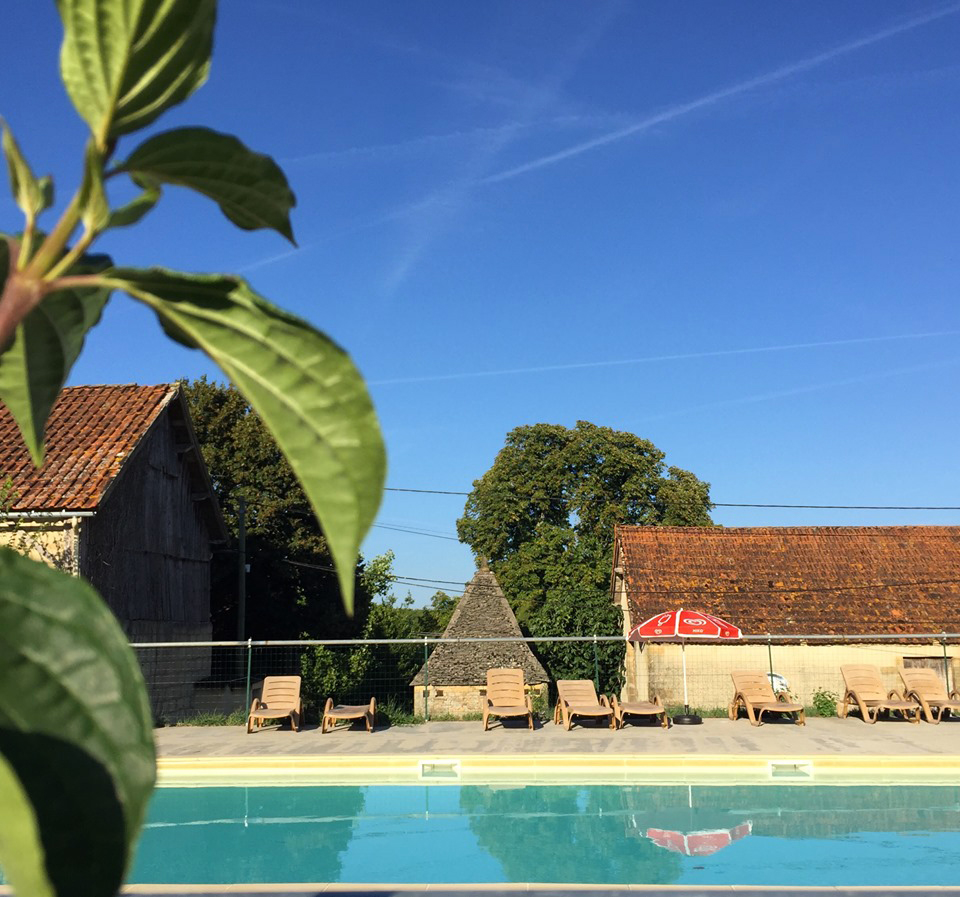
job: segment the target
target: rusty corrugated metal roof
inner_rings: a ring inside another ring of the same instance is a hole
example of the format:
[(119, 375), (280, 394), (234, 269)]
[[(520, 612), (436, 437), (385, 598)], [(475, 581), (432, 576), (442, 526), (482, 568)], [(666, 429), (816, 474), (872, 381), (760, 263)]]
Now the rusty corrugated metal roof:
[(0, 481), (8, 475), (13, 483), (12, 512), (94, 511), (126, 460), (161, 412), (176, 394), (176, 385), (139, 386), (133, 385), (72, 386), (61, 391), (47, 422), (45, 462), (39, 470), (34, 466), (16, 423), (6, 406), (0, 403)]
[(616, 564), (623, 569), (632, 626), (661, 611), (682, 606), (712, 613), (740, 626), (745, 635), (767, 634), (800, 635), (903, 634), (922, 632), (960, 631), (960, 526), (825, 527), (758, 527), (752, 528), (620, 526), (616, 530)]

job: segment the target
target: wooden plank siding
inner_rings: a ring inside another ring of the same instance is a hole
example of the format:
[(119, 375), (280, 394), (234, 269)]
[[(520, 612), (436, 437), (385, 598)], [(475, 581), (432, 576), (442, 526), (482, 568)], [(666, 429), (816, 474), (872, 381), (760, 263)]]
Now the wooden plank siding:
[(123, 467), (94, 517), (83, 522), (80, 545), (80, 570), (106, 600), (133, 641), (210, 639), (210, 581), (211, 537), (202, 503), (194, 500), (196, 484), (178, 447), (178, 426), (167, 409), (157, 419)]

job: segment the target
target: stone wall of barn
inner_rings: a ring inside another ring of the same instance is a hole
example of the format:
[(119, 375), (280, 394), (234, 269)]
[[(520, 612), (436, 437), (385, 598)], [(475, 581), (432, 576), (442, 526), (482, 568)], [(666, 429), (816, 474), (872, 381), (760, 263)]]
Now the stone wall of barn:
[(743, 670), (772, 671), (785, 682), (790, 693), (806, 706), (812, 706), (815, 692), (829, 692), (841, 699), (844, 691), (840, 667), (846, 664), (869, 664), (879, 666), (886, 689), (902, 692), (903, 686), (897, 670), (905, 666), (930, 666), (944, 679), (949, 675), (949, 687), (956, 688), (960, 672), (960, 646), (948, 644), (946, 664), (941, 643), (801, 644), (732, 644), (689, 642), (683, 650), (679, 644), (627, 645), (625, 659), (625, 686), (621, 696), (623, 700), (649, 700), (658, 695), (667, 706), (683, 705), (683, 662), (686, 655), (688, 701), (690, 706), (705, 712), (726, 709), (733, 696), (731, 672)]

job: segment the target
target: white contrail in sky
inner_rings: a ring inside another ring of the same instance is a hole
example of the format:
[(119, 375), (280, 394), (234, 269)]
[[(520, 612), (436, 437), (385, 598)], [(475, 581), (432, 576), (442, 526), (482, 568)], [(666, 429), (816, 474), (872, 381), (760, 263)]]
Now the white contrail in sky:
[(564, 371), (582, 369), (632, 365), (660, 362), (680, 361), (819, 348), (835, 347), (862, 344), (922, 339), (960, 335), (960, 329), (934, 332), (905, 334), (798, 343), (759, 347), (716, 350), (648, 356), (629, 359), (619, 359), (518, 368), (384, 379), (368, 381), (369, 385), (376, 386), (447, 381), (500, 376)]
[(868, 383), (914, 373), (951, 367), (960, 364), (960, 359), (952, 359), (947, 361), (927, 363), (919, 365), (893, 369), (847, 378), (781, 390), (728, 399), (671, 410), (658, 414), (641, 417), (637, 422), (647, 423), (695, 413), (740, 405), (759, 403), (824, 391), (831, 389)]
[(694, 100), (674, 106), (628, 126), (495, 174), (483, 178), (479, 183), (488, 184), (509, 180), (518, 176), (556, 163), (606, 145), (738, 95), (814, 68), (834, 59), (953, 14), (960, 12), (960, 4), (955, 3), (932, 12), (870, 34), (863, 37), (728, 87), (707, 94)]

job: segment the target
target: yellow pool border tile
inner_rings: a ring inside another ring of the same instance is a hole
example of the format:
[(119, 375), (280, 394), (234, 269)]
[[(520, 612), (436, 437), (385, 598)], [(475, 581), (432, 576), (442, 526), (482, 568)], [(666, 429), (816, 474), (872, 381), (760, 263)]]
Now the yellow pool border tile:
[(588, 753), (491, 755), (465, 753), (457, 755), (288, 755), (269, 757), (242, 756), (206, 758), (159, 757), (158, 764), (159, 786), (379, 784), (485, 784), (524, 785), (547, 784), (797, 784), (960, 784), (960, 757), (953, 755), (821, 756), (771, 755), (760, 756), (688, 754), (641, 755)]

